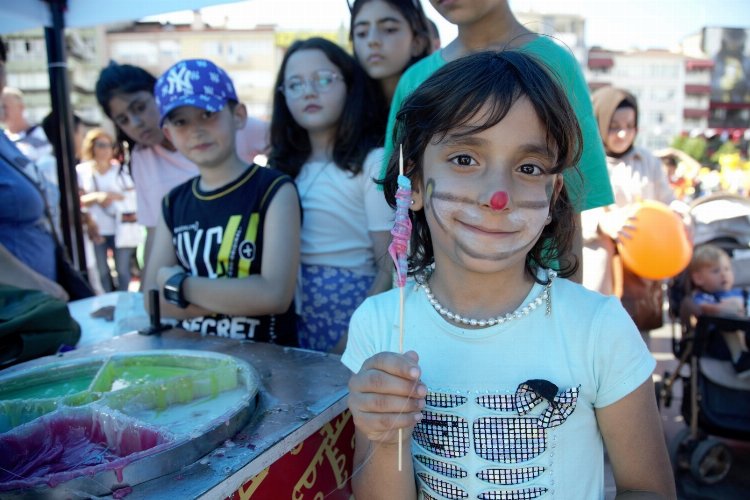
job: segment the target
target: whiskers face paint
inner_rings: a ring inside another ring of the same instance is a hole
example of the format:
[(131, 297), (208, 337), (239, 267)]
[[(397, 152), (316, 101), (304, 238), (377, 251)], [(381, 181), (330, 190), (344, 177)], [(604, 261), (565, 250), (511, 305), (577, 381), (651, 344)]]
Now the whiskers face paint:
[(492, 196), (490, 202), (490, 206), (492, 209), (497, 211), (502, 210), (506, 207), (509, 199), (508, 194), (504, 191), (496, 191)]

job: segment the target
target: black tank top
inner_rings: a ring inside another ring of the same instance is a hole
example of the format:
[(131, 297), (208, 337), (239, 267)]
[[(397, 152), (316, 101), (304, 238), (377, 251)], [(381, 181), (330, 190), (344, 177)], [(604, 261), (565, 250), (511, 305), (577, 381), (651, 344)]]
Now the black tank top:
[[(176, 187), (163, 199), (163, 212), (165, 221), (171, 232), (178, 262), (192, 275), (213, 278), (243, 278), (261, 271), (265, 215), (272, 199), (282, 185), (293, 182), (291, 178), (275, 170), (251, 165), (246, 172), (234, 181), (216, 190), (205, 192), (199, 188), (199, 176)], [(287, 311), (281, 314), (252, 317), (217, 314), (181, 320), (182, 328), (204, 334), (240, 339), (246, 339), (290, 346), (298, 346), (294, 302)]]

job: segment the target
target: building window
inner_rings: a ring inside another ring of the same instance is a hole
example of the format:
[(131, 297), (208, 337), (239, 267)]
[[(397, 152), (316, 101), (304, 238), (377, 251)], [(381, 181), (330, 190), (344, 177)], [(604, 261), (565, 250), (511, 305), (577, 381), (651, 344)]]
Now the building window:
[(13, 39), (7, 41), (8, 55), (8, 61), (46, 61), (46, 50), (43, 39)]

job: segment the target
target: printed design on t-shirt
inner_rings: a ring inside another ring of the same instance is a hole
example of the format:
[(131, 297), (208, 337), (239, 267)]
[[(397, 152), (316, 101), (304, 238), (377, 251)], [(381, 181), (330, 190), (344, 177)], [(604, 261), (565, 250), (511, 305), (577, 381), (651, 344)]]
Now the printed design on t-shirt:
[(202, 316), (181, 320), (180, 325), (184, 330), (200, 333), (203, 335), (212, 335), (239, 340), (249, 339), (251, 340), (256, 338), (256, 329), (260, 329), (261, 320), (252, 317), (238, 316), (229, 316), (219, 314), (210, 316)]
[(456, 465), (437, 460), (418, 453), (414, 458), (432, 470), (446, 476), (453, 478), (462, 478), (467, 476), (467, 471)]
[(218, 225), (206, 228), (200, 227), (200, 221), (175, 227), (173, 231), (173, 241), (178, 260), (192, 275), (213, 278), (231, 277), (240, 278), (249, 276), (251, 266), (257, 254), (256, 245), (260, 216), (256, 211), (243, 221), (243, 215), (233, 215), (229, 217), (225, 226)]
[(451, 408), (463, 405), (467, 401), (467, 397), (461, 395), (440, 393), (431, 393), (431, 392), (426, 395), (426, 405), (431, 407), (440, 408)]
[[(415, 444), (415, 466), (424, 498), (429, 498), (433, 495), (448, 499), (468, 498), (468, 493), (462, 485), (472, 475), (488, 487), (477, 497), (484, 499), (516, 499), (535, 498), (546, 493), (549, 487), (536, 481), (525, 488), (522, 486), (545, 475), (547, 462), (534, 464), (550, 447), (549, 430), (563, 424), (575, 409), (581, 386), (561, 390), (551, 381), (535, 379), (521, 383), (513, 394), (484, 394), (473, 397), (467, 395), (442, 392), (428, 392), (423, 418), (414, 428), (413, 437)], [(479, 469), (467, 470), (462, 463), (479, 463)], [(466, 461), (460, 459), (473, 456), (477, 459)]]
[(468, 497), (468, 493), (463, 489), (449, 482), (444, 481), (437, 477), (429, 474), (420, 472), (416, 475), (435, 491), (440, 493), (444, 497), (450, 499), (460, 499)]
[(493, 468), (483, 469), (477, 473), (477, 477), (492, 484), (505, 485), (515, 485), (527, 482), (539, 476), (546, 469), (536, 466), (534, 467), (529, 467), (513, 469)]
[(480, 500), (528, 500), (540, 497), (548, 491), (547, 488), (537, 488), (529, 488), (521, 490), (499, 491), (490, 491), (481, 493), (476, 497)]
[[(254, 211), (248, 218), (238, 214), (230, 216), (224, 226), (218, 225), (206, 228), (202, 228), (199, 221), (189, 224), (183, 224), (173, 229), (173, 242), (179, 262), (193, 275), (212, 278), (221, 278), (225, 277), (240, 278), (249, 276), (251, 266), (257, 255), (256, 241), (259, 228), (260, 214)], [(214, 335), (236, 339), (254, 339), (256, 328), (260, 327), (261, 321), (256, 318), (241, 316), (212, 315), (187, 319), (180, 322), (183, 328), (190, 331), (199, 332), (204, 335)]]

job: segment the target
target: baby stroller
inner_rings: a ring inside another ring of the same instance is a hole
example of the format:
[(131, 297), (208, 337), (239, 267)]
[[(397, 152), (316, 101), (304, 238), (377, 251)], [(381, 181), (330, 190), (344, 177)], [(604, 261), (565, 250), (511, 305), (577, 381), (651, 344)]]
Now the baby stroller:
[[(685, 272), (674, 279), (669, 289), (669, 309), (672, 320), (672, 351), (679, 361), (674, 373), (665, 372), (661, 382), (657, 383), (657, 399), (662, 406), (671, 406), (675, 381), (682, 381), (682, 396), (681, 413), (688, 427), (681, 430), (669, 444), (669, 454), (676, 473), (687, 469), (700, 484), (715, 484), (725, 479), (732, 465), (731, 451), (723, 442), (713, 436), (741, 440), (750, 440), (750, 381), (738, 379), (731, 363), (730, 354), (721, 332), (743, 331), (746, 339), (750, 341), (750, 318), (701, 315), (697, 317), (691, 314), (685, 283), (689, 278)], [(695, 224), (694, 245), (711, 243), (724, 249), (731, 256), (735, 279), (735, 287), (744, 288), (747, 305), (747, 291), (750, 287), (750, 199), (733, 195), (718, 193), (695, 200), (689, 209)]]

